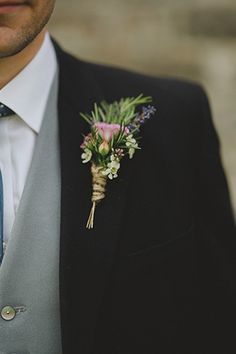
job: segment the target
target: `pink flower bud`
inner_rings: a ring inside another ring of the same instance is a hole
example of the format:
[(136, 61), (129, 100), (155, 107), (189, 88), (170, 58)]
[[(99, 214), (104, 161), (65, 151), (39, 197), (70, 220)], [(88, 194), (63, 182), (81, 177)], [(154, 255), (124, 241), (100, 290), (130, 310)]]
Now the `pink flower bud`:
[(99, 147), (99, 153), (104, 156), (105, 156), (109, 153), (110, 149), (110, 147), (107, 141), (105, 139)]

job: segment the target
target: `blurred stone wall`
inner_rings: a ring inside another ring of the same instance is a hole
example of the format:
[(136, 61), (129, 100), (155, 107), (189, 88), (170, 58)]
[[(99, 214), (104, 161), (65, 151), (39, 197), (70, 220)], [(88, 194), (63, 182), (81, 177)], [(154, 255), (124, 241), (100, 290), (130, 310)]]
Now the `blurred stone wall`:
[(234, 205), (236, 211), (236, 0), (230, 0), (118, 0), (57, 0), (55, 12), (49, 27), (51, 32), (64, 48), (82, 58), (87, 60), (129, 68), (140, 72), (157, 75), (172, 76), (198, 81), (206, 88), (211, 104), (215, 123), (221, 139), (222, 147), (222, 154)]

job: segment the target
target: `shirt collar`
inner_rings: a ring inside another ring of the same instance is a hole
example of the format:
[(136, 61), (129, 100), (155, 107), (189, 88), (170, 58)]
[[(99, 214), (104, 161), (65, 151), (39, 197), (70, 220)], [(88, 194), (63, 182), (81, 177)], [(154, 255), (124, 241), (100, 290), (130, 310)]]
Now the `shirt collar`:
[(1, 102), (10, 108), (32, 129), (38, 134), (39, 133), (45, 110), (49, 93), (57, 68), (57, 60), (53, 44), (48, 33), (46, 33), (43, 43), (36, 55), (32, 60), (19, 74), (0, 90), (0, 102)]

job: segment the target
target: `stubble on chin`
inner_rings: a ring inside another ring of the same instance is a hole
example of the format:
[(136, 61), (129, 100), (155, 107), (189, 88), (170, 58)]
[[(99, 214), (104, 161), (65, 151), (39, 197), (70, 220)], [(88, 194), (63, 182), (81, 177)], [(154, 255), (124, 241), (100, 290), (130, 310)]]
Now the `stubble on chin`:
[(50, 18), (53, 10), (52, 7), (48, 12), (42, 10), (39, 14), (34, 8), (34, 1), (30, 1), (27, 9), (25, 19), (24, 15), (18, 19), (16, 15), (14, 20), (14, 16), (10, 16), (0, 15), (0, 59), (11, 57), (16, 55), (22, 51), (33, 42), (36, 37), (42, 32)]

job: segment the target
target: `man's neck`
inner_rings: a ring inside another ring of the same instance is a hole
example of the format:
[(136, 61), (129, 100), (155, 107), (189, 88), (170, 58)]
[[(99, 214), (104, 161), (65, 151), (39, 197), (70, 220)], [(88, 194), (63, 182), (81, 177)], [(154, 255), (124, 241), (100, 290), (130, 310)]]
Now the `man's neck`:
[(17, 54), (13, 56), (5, 58), (1, 58), (0, 61), (0, 90), (9, 82), (32, 60), (39, 50), (43, 42), (45, 36), (46, 30), (43, 30), (27, 47)]

